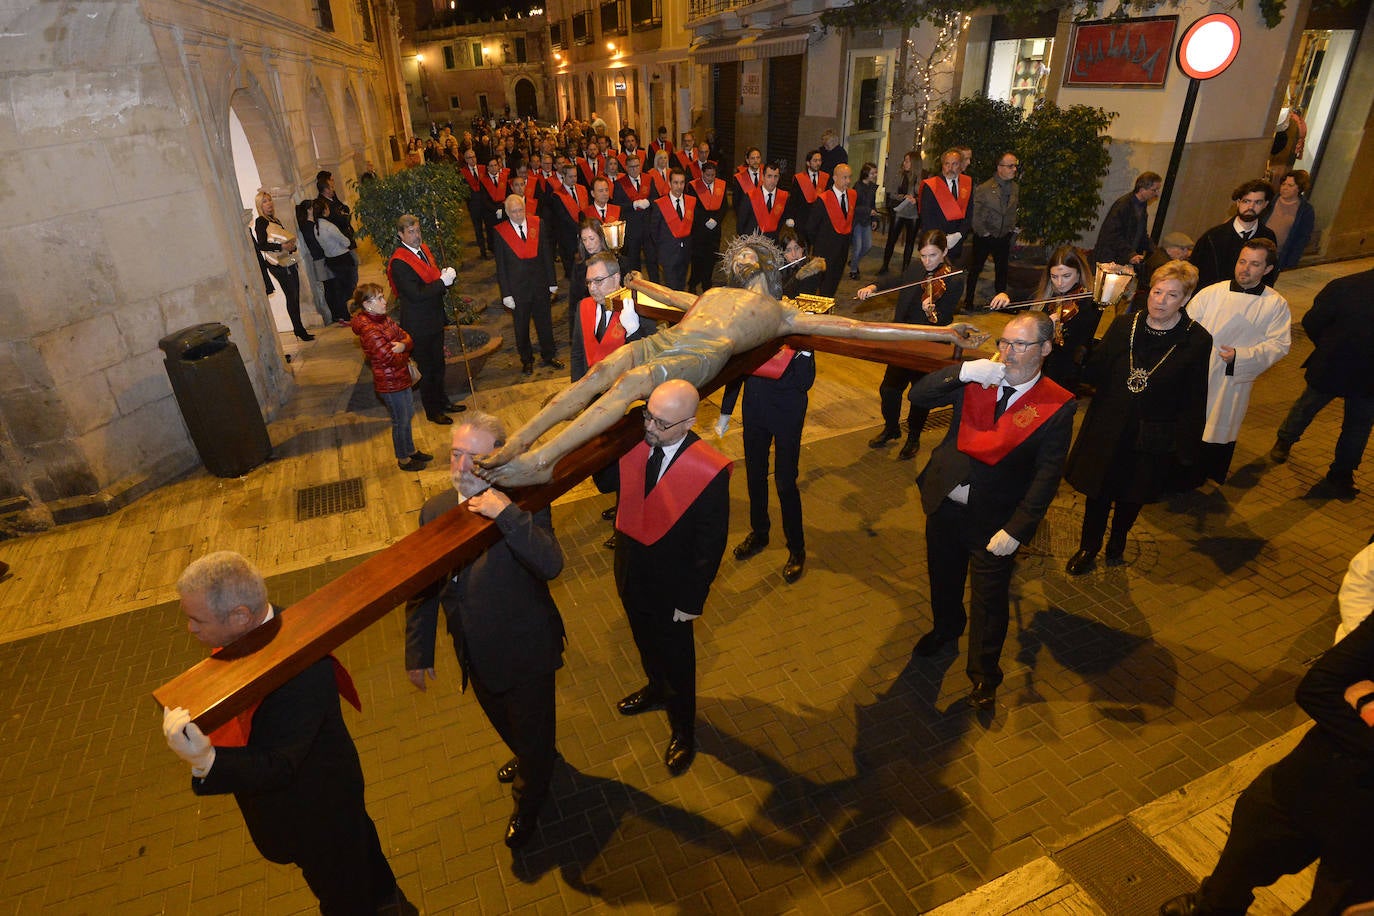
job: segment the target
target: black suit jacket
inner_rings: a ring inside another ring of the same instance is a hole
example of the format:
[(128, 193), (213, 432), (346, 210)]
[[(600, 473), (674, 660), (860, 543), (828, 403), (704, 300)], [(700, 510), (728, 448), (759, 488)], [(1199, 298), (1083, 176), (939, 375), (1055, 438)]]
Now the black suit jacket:
[(400, 303), (399, 324), (411, 335), (441, 333), (445, 321), (444, 300), (447, 288), (440, 278), (427, 284), (423, 282), (413, 268), (402, 260), (396, 258), (391, 264), (391, 277), (396, 287)]
[[(825, 258), (828, 264), (841, 264), (848, 253), (851, 243), (852, 233), (841, 234), (836, 231), (821, 196), (810, 206), (806, 228), (806, 233), (816, 255)], [(833, 196), (833, 191), (824, 192)]]
[[(719, 472), (667, 533), (653, 545), (642, 544), (621, 531), (618, 536), (614, 561), (615, 581), (623, 602), (628, 612), (672, 616), (675, 609), (691, 614), (701, 614), (727, 544), (729, 519), (729, 467)], [(699, 436), (690, 432), (683, 445), (673, 457), (674, 463)]]
[[(1234, 220), (1228, 220), (1224, 223), (1210, 228), (1198, 239), (1189, 260), (1199, 269), (1198, 291), (1217, 282), (1228, 282), (1234, 279), (1236, 265), (1243, 243), (1234, 229)], [(1275, 234), (1266, 226), (1257, 224), (1253, 238), (1265, 238), (1276, 242)], [(1279, 274), (1278, 265), (1264, 277), (1264, 283), (1272, 288)]]
[[(649, 208), (652, 214), (649, 221), (649, 238), (654, 247), (661, 269), (668, 270), (672, 266), (684, 267), (690, 262), (693, 238), (690, 232), (687, 237), (680, 239), (674, 236), (656, 200)], [(684, 194), (684, 207), (688, 205)], [(695, 209), (692, 220), (695, 224)]]
[(956, 448), (964, 394), (967, 384), (960, 381), (958, 364), (925, 375), (911, 388), (910, 401), (922, 409), (952, 404), (953, 410), (948, 433), (932, 454), (930, 460), (917, 479), (925, 514), (932, 515), (952, 489), (967, 481), (970, 485), (968, 508), (988, 538), (1001, 528), (1024, 545), (1030, 540), (1057, 492), (1071, 438), (1075, 401), (1068, 401), (1000, 461), (991, 465), (972, 458)]
[(293, 862), (319, 848), (327, 848), (342, 835), (355, 835), (366, 828), (363, 775), (356, 748), (343, 720), (332, 660), (326, 656), (268, 695), (255, 712), (247, 746), (217, 748), (214, 764), (204, 779), (192, 778), (192, 790), (198, 795), (233, 793), (255, 846), (267, 860), (279, 863)]
[(1374, 376), (1369, 371), (1374, 362), (1374, 269), (1334, 280), (1317, 294), (1312, 306), (1302, 319), (1302, 326), (1316, 347), (1304, 364), (1307, 382), (1316, 390), (1340, 396), (1367, 396), (1374, 393)]
[[(472, 562), (407, 602), (406, 623), (406, 669), (411, 670), (433, 668), (438, 608), (442, 606), (465, 681), (469, 675), (497, 694), (562, 666), (564, 625), (547, 583), (562, 571), (564, 558), (552, 527), (550, 509), (531, 514), (512, 504), (494, 520), (503, 537)], [(429, 499), (421, 510), (420, 523), (425, 525), (459, 505), (458, 493), (450, 489)]]
[[(497, 278), (501, 296), (512, 296), (518, 302), (548, 303), (550, 295), (549, 288), (557, 284), (551, 245), (538, 231), (531, 234), (538, 240), (538, 254), (534, 259), (526, 260), (518, 257), (502, 233), (497, 231), (494, 246)], [(534, 228), (527, 223), (527, 232)]]

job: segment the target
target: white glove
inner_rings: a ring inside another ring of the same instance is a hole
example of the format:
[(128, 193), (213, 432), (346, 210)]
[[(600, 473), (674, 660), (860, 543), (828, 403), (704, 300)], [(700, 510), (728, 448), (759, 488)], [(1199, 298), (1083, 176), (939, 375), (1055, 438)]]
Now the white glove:
[(548, 287), (548, 292), (551, 294), (556, 294), (558, 290), (558, 285), (552, 285)]
[(499, 208), (494, 212), (496, 212), (496, 216), (499, 221), (504, 217), (504, 213), (503, 208)]
[(690, 622), (700, 617), (700, 614), (689, 614), (675, 608), (673, 618), (673, 622)]
[(441, 272), (441, 279), (445, 286), (450, 286), (456, 281), (456, 270), (451, 267), (445, 267)]
[(722, 437), (728, 430), (730, 422), (730, 415), (726, 414), (721, 414), (713, 427), (717, 437)]
[(632, 205), (634, 209), (639, 210), (647, 209), (650, 203), (648, 199), (636, 199)]
[(192, 720), (187, 709), (181, 707), (164, 708), (163, 732), (170, 749), (190, 765), (195, 776), (202, 777), (210, 770), (215, 758), (215, 749), (210, 740)]
[(1004, 380), (1006, 368), (1005, 364), (987, 359), (965, 361), (961, 366), (959, 376), (960, 381), (977, 383), (986, 389), (999, 384)]
[(959, 242), (963, 239), (962, 233), (956, 232), (952, 232), (946, 234), (947, 242), (947, 250), (951, 250), (958, 246)]
[(641, 322), (636, 310), (633, 302), (627, 301), (618, 313), (618, 319), (627, 336), (633, 335), (640, 327)]
[(999, 529), (992, 537), (986, 546), (986, 550), (996, 556), (1008, 556), (1014, 553), (1020, 546), (1020, 542), (1003, 529)]
[(795, 227), (795, 219), (789, 218), (784, 221), (787, 227)]
[(502, 299), (503, 305), (508, 309), (514, 310), (516, 306), (513, 296), (507, 296)]
[(705, 224), (706, 228), (710, 230), (714, 230), (718, 224), (716, 220), (712, 218), (707, 220)]

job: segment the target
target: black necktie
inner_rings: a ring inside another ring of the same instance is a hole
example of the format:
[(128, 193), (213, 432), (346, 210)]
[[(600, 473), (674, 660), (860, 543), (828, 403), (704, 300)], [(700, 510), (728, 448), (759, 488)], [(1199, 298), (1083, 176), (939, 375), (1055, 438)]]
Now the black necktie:
[(681, 198), (674, 198), (674, 202), (678, 217), (681, 220), (685, 218)]
[(609, 310), (604, 308), (599, 308), (600, 315), (596, 329), (595, 336), (598, 342), (602, 340), (608, 324), (609, 314)]
[(428, 264), (429, 262), (427, 258), (424, 253), (423, 249), (417, 249), (416, 252), (418, 256), (423, 263)]
[(847, 193), (842, 192), (840, 195), (840, 205), (842, 214), (846, 215), (848, 214)]
[(958, 196), (958, 186), (957, 179), (951, 179), (949, 183), (951, 194), (956, 197)]
[(815, 172), (810, 173), (812, 182), (813, 182), (813, 187), (818, 188), (818, 177)]
[(750, 172), (751, 181), (754, 185), (758, 183), (758, 174), (752, 170)]
[(1249, 240), (1253, 233), (1254, 229), (1248, 229), (1241, 232), (1240, 236), (1242, 240)]
[(600, 215), (600, 219), (604, 222), (606, 218), (606, 208), (598, 206), (598, 210)]
[(522, 241), (527, 241), (524, 224), (517, 226), (517, 230), (519, 234)]
[(768, 192), (766, 200), (767, 210), (771, 212), (773, 205), (773, 192)]
[(652, 450), (646, 466), (645, 479), (645, 496), (647, 497), (657, 483), (664, 455), (662, 448), (655, 446)]
[(1011, 386), (1004, 386), (1002, 390), (1002, 394), (995, 407), (994, 414), (994, 422), (996, 422), (1005, 411), (1011, 398), (1015, 392), (1015, 388)]

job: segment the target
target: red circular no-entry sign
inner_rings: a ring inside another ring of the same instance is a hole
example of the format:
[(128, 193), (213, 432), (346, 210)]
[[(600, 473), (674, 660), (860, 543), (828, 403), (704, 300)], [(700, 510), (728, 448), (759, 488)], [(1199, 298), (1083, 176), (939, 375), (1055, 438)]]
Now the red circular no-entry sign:
[(1237, 55), (1241, 40), (1240, 27), (1235, 19), (1225, 13), (1217, 13), (1200, 18), (1187, 28), (1179, 43), (1176, 58), (1179, 68), (1192, 79), (1205, 80), (1218, 76), (1228, 68)]

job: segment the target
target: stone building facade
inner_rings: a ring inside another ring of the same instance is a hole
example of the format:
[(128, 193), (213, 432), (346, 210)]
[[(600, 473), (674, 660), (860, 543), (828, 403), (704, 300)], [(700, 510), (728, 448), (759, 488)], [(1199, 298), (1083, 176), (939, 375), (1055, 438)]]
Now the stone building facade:
[(6, 63), (0, 83), (0, 150), (6, 163), (0, 181), (0, 315), (0, 516), (10, 528), (39, 526), (105, 512), (199, 463), (170, 386), (158, 342), (164, 335), (201, 322), (223, 322), (242, 355), (262, 410), (269, 416), (286, 400), (292, 383), (246, 229), (247, 216), (231, 139), (231, 121), (242, 124), (261, 185), (272, 190), (282, 222), (294, 224), (294, 202), (315, 196), (314, 177), (320, 168), (333, 171), (341, 191), (369, 160), (384, 168), (392, 161), (393, 137), (405, 141), (396, 29), (389, 7), (378, 0), (273, 3), (244, 0), (103, 0), (96, 2), (10, 5), (0, 17), (0, 53)]

